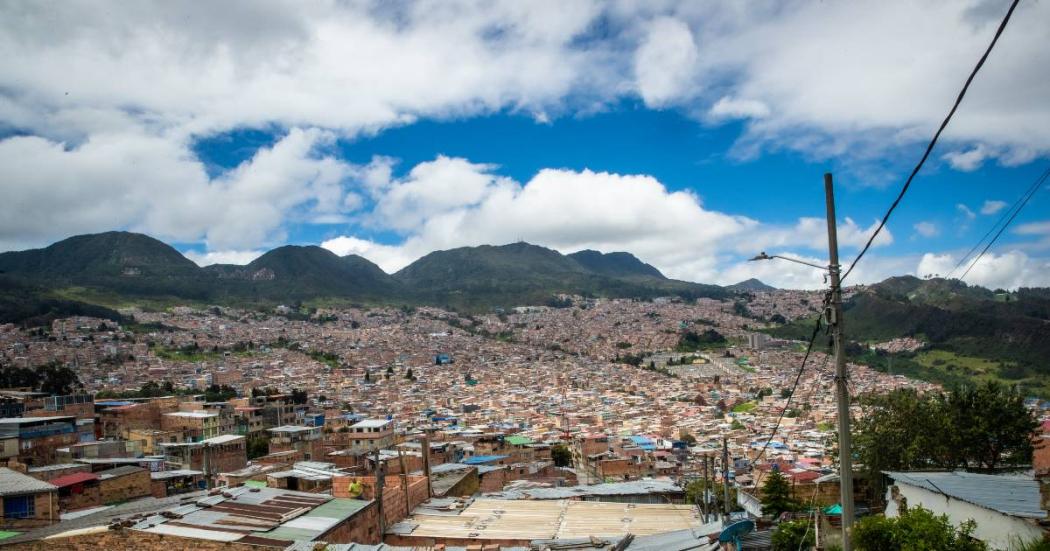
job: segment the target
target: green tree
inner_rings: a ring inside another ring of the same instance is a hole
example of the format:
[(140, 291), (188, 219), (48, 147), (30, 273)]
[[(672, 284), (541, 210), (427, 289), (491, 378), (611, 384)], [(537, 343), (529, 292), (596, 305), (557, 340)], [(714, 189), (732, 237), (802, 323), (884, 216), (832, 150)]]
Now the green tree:
[(890, 518), (879, 516), (864, 517), (855, 524), (852, 535), (855, 548), (859, 551), (986, 551), (987, 547), (983, 542), (973, 539), (971, 535), (975, 527), (973, 521), (964, 522), (958, 529), (953, 526), (946, 515), (938, 516), (921, 507), (903, 509), (898, 517)]
[(269, 437), (265, 434), (260, 434), (258, 435), (249, 436), (246, 442), (247, 459), (253, 459), (269, 454)]
[(556, 444), (551, 449), (551, 456), (555, 466), (562, 467), (571, 467), (573, 462), (571, 452), (565, 444)]
[(762, 487), (762, 492), (761, 502), (763, 514), (770, 516), (775, 519), (785, 512), (798, 511), (799, 505), (791, 496), (791, 486), (789, 480), (782, 474), (778, 471), (772, 471), (767, 477)]
[(293, 404), (297, 404), (299, 405), (306, 404), (308, 400), (308, 396), (306, 391), (301, 389), (296, 388), (291, 391), (291, 400)]
[(808, 550), (813, 549), (815, 542), (815, 531), (809, 518), (780, 523), (772, 534), (771, 542), (773, 551), (791, 551)]

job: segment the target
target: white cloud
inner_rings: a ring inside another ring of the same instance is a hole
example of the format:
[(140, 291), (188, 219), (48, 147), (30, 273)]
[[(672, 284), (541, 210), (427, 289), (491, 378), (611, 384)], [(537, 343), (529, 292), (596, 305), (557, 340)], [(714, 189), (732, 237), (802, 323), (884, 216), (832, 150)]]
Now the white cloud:
[(984, 162), (991, 154), (988, 149), (984, 145), (979, 145), (968, 150), (962, 151), (954, 151), (946, 153), (941, 157), (949, 162), (952, 167), (963, 172), (970, 172), (976, 170), (982, 166)]
[(709, 115), (715, 119), (731, 119), (762, 118), (770, 115), (770, 109), (766, 104), (760, 101), (745, 99), (734, 98), (726, 96), (719, 99), (709, 110)]
[(657, 107), (691, 96), (695, 93), (693, 80), (697, 62), (697, 53), (692, 32), (687, 24), (677, 19), (662, 17), (649, 22), (645, 31), (645, 36), (636, 52), (634, 60), (634, 71), (639, 93), (647, 105)]
[[(989, 253), (984, 255), (970, 271), (965, 280), (967, 283), (980, 285), (992, 289), (998, 288), (1015, 289), (1019, 287), (1050, 286), (1050, 260), (1031, 257), (1019, 250), (1012, 250), (1001, 254)], [(950, 254), (940, 254), (928, 253), (923, 256), (918, 265), (917, 272), (920, 277), (930, 275), (945, 276), (953, 271), (958, 259)], [(952, 275), (959, 278), (972, 261), (971, 259)]]
[(915, 224), (914, 227), (915, 231), (920, 235), (927, 238), (936, 236), (940, 233), (938, 227), (932, 222), (923, 221)]
[(1006, 202), (998, 200), (986, 200), (981, 207), (980, 212), (983, 215), (991, 215), (997, 213), (1007, 206)]
[[(321, 245), (339, 254), (359, 253), (391, 273), (433, 250), (484, 244), (501, 244), (523, 240), (567, 253), (587, 248), (605, 251), (630, 251), (671, 277), (696, 281), (724, 281), (723, 266), (737, 256), (756, 254), (759, 250), (791, 247), (814, 250), (826, 254), (826, 223), (820, 218), (802, 218), (792, 226), (765, 225), (747, 217), (705, 209), (697, 195), (686, 191), (671, 191), (651, 176), (551, 169), (542, 170), (524, 184), (496, 175), (494, 167), (457, 158), (439, 157), (411, 168), (404, 178), (391, 178), (392, 159), (378, 159), (356, 171), (360, 175), (362, 188), (368, 189), (376, 208), (364, 218), (378, 231), (394, 230), (405, 237), (399, 244), (381, 244), (352, 235), (330, 239)], [(848, 216), (839, 225), (840, 246), (845, 249), (862, 247), (878, 223), (863, 229)], [(892, 233), (885, 229), (876, 242), (879, 247), (893, 242)]]
[(977, 216), (967, 205), (960, 203), (956, 205), (956, 210), (963, 216), (965, 220), (970, 221), (974, 220)]
[(127, 228), (178, 242), (204, 242), (213, 250), (252, 248), (284, 241), (284, 224), (299, 217), (334, 216), (346, 209), (344, 181), (349, 175), (350, 165), (319, 152), (334, 138), (329, 132), (315, 129), (293, 129), (271, 147), (258, 150), (252, 158), (226, 173), (212, 179), (184, 143), (169, 138), (138, 134), (98, 134), (76, 147), (34, 136), (8, 138), (0, 142), (0, 187), (6, 199), (0, 203), (0, 235), (12, 236), (0, 244), (8, 248), (39, 246), (73, 234)]
[(262, 250), (257, 250), (239, 251), (235, 250), (215, 251), (200, 251), (189, 250), (183, 251), (183, 255), (202, 267), (217, 264), (226, 264), (245, 265), (251, 262), (266, 252)]

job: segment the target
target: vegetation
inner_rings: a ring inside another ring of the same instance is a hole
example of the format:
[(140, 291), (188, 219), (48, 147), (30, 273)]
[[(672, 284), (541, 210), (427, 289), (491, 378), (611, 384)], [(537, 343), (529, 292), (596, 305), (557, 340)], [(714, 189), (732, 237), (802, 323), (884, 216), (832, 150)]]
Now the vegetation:
[(754, 410), (757, 406), (757, 402), (743, 402), (733, 407), (731, 411), (734, 413), (748, 413)]
[(675, 350), (679, 352), (693, 352), (699, 350), (725, 346), (727, 342), (726, 338), (718, 332), (713, 329), (707, 329), (701, 333), (697, 333), (693, 331), (687, 331), (682, 333), (676, 346)]
[(1023, 465), (1029, 463), (1033, 453), (1031, 434), (1038, 425), (1025, 407), (1022, 397), (993, 382), (978, 385), (957, 387), (944, 393), (919, 394), (912, 389), (899, 389), (887, 394), (862, 397), (861, 403), (868, 411), (857, 421), (854, 441), (859, 461), (875, 482), (882, 481), (881, 471), (934, 469), (941, 470), (972, 469), (993, 470), (1006, 465)]
[(83, 388), (83, 386), (74, 370), (57, 362), (53, 361), (34, 368), (22, 368), (10, 366), (0, 366), (0, 388), (28, 388), (38, 392), (45, 392), (52, 395), (69, 395)]
[(967, 521), (958, 529), (953, 526), (946, 515), (938, 516), (921, 507), (903, 509), (898, 517), (871, 516), (862, 518), (855, 524), (852, 535), (855, 548), (859, 551), (907, 551), (920, 549), (924, 551), (986, 551), (987, 545), (970, 537), (975, 527), (974, 521)]
[[(709, 495), (711, 499), (712, 505), (717, 511), (724, 511), (725, 495), (723, 485), (719, 482), (701, 479), (690, 482), (686, 487), (686, 499), (689, 504), (699, 504), (703, 502), (703, 497), (705, 488), (709, 488)], [(737, 498), (736, 489), (731, 486), (729, 489), (729, 500), (730, 510), (735, 511), (743, 510), (737, 503)]]
[[(890, 278), (850, 298), (844, 305), (848, 338), (867, 343), (883, 341), (894, 337), (911, 336), (928, 343), (928, 349), (917, 354), (881, 354), (851, 350), (856, 360), (882, 370), (950, 385), (973, 381), (996, 380), (1018, 385), (1028, 393), (1050, 398), (1050, 373), (1044, 360), (1050, 354), (1050, 289), (1023, 289), (1009, 295), (1009, 301), (1000, 300), (992, 291), (953, 280), (936, 279), (922, 280), (910, 276)], [(768, 331), (774, 336), (796, 339), (808, 339), (813, 320), (801, 319)]]
[(551, 456), (556, 467), (571, 467), (573, 463), (571, 451), (569, 449), (565, 444), (556, 444), (551, 449)]
[(761, 490), (761, 502), (763, 515), (767, 515), (775, 519), (780, 517), (781, 513), (797, 511), (801, 505), (792, 498), (790, 481), (778, 471), (773, 470), (766, 478)]
[(774, 531), (772, 537), (771, 542), (773, 551), (796, 551), (813, 549), (815, 544), (815, 531), (809, 518), (780, 523)]
[(251, 435), (246, 440), (246, 444), (247, 458), (250, 460), (267, 455), (269, 452), (269, 436), (265, 433), (259, 433), (261, 434)]

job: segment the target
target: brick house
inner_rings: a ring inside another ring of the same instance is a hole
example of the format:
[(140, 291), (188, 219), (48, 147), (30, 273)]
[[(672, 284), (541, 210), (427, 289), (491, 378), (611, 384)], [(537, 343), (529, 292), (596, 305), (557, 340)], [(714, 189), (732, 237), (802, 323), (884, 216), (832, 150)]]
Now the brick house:
[(50, 483), (44, 482), (12, 469), (0, 468), (0, 511), (3, 515), (0, 519), (0, 528), (9, 529), (21, 529), (50, 524), (59, 520), (59, 509), (58, 488)]

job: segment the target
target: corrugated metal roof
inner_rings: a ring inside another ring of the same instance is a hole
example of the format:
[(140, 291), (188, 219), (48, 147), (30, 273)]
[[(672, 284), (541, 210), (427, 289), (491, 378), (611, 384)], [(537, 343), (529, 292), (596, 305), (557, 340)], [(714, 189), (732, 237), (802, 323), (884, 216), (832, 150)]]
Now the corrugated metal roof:
[(44, 482), (10, 469), (6, 468), (0, 468), (0, 496), (30, 494), (56, 491), (57, 487), (51, 484)]
[(50, 482), (54, 487), (62, 488), (85, 482), (100, 480), (98, 474), (84, 472), (80, 472), (54, 478)]
[(1040, 492), (1038, 482), (1031, 478), (1016, 476), (1002, 476), (960, 472), (899, 472), (885, 471), (884, 473), (898, 482), (918, 487), (1008, 515), (1026, 518), (1046, 518), (1048, 513), (1040, 507)]

